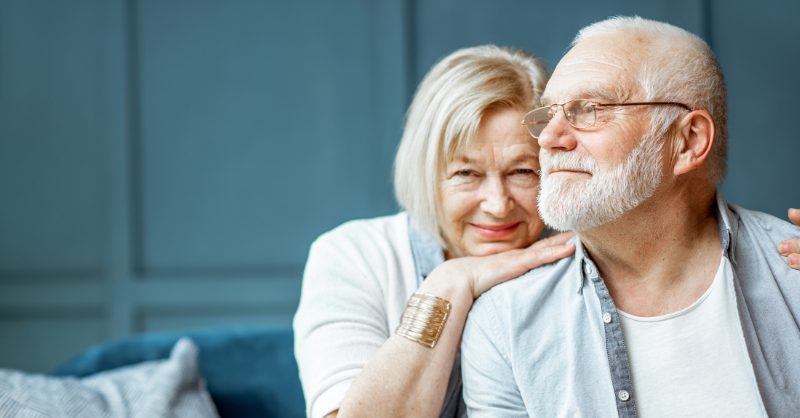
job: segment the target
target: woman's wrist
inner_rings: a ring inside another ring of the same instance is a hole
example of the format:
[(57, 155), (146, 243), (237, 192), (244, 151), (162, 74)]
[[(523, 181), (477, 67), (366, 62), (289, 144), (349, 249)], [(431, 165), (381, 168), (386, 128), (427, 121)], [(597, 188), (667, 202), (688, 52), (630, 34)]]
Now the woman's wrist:
[(432, 295), (446, 300), (450, 302), (454, 309), (469, 308), (474, 301), (473, 291), (470, 279), (466, 273), (449, 265), (449, 262), (445, 262), (432, 271), (430, 275), (426, 278), (416, 292)]

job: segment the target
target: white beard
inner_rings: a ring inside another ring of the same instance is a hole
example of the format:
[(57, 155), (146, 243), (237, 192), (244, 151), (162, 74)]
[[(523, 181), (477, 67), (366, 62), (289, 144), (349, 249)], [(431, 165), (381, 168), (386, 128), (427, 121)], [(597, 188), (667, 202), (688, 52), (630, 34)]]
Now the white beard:
[[(662, 150), (663, 142), (647, 134), (622, 163), (608, 171), (601, 171), (595, 160), (589, 157), (580, 157), (575, 153), (560, 152), (552, 154), (542, 149), (540, 155), (542, 171), (541, 185), (538, 198), (538, 207), (543, 220), (549, 227), (562, 231), (571, 230), (584, 231), (615, 220), (628, 211), (637, 207), (654, 193), (662, 180)], [(592, 175), (590, 179), (570, 178), (557, 174), (552, 176), (547, 173), (554, 168), (586, 171)]]

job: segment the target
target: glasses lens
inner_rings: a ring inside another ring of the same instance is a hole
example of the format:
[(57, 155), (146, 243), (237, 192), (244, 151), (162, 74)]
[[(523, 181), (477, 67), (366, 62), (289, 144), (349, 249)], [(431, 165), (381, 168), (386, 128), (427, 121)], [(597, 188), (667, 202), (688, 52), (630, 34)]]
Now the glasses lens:
[(523, 122), (527, 128), (531, 136), (538, 139), (539, 136), (553, 116), (553, 110), (549, 107), (542, 107), (534, 110), (525, 115)]
[(595, 104), (588, 100), (579, 99), (568, 102), (564, 104), (564, 112), (568, 121), (572, 124), (573, 127), (581, 129), (584, 128), (588, 128), (595, 125), (596, 119)]

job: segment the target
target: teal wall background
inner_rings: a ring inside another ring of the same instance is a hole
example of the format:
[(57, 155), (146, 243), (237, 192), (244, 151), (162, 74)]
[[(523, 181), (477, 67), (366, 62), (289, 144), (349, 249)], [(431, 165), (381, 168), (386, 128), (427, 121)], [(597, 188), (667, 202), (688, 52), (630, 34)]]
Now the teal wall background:
[(436, 60), (459, 47), (495, 42), (539, 53), (553, 68), (579, 27), (614, 14), (637, 14), (677, 24), (706, 38), (718, 54), (730, 86), (730, 173), (723, 190), (732, 201), (785, 218), (786, 207), (800, 205), (796, 98), (800, 93), (800, 44), (796, 41), (800, 3), (697, 0), (572, 2), (445, 0), (326, 1), (110, 0), (51, 1), (39, 0), (0, 0), (0, 366), (43, 372), (94, 343), (135, 333), (223, 325), (289, 325), (295, 308), (308, 244), (319, 234), (348, 219), (388, 214), (396, 210), (391, 187), (391, 160), (401, 132), (404, 112), (418, 81)]

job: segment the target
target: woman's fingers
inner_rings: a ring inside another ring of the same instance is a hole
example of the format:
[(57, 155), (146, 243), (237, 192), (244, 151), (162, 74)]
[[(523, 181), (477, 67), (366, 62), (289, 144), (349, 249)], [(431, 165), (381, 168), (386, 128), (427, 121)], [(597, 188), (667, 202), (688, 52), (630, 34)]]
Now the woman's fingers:
[(788, 212), (788, 216), (792, 223), (796, 225), (800, 226), (800, 209), (789, 208)]
[(558, 234), (536, 242), (530, 247), (543, 247), (562, 244), (566, 243), (569, 239), (575, 236), (575, 232), (571, 231), (563, 232)]
[(474, 267), (475, 275), (474, 296), (478, 296), (492, 287), (498, 284), (517, 277), (532, 269), (558, 260), (568, 256), (574, 252), (575, 248), (574, 244), (568, 243), (557, 243), (563, 238), (559, 238), (540, 246), (533, 246), (526, 249), (514, 250), (486, 257), (474, 258), (470, 260)]
[(789, 266), (795, 269), (800, 270), (800, 238), (797, 239), (787, 240), (780, 243), (779, 246), (779, 251), (781, 255), (787, 258), (787, 262)]
[(779, 244), (779, 251), (782, 256), (788, 256), (794, 254), (800, 254), (800, 238), (796, 239), (792, 239), (783, 241)]
[[(794, 269), (800, 270), (800, 238), (796, 238), (783, 241), (779, 244), (778, 248), (781, 255), (787, 258), (787, 264)], [(791, 222), (800, 227), (800, 209), (790, 209), (788, 211), (788, 216)]]
[(536, 256), (533, 261), (534, 265), (528, 268), (528, 270), (546, 264), (559, 260), (572, 254), (575, 250), (575, 245), (571, 243), (561, 243), (556, 245), (552, 245), (538, 250)]

